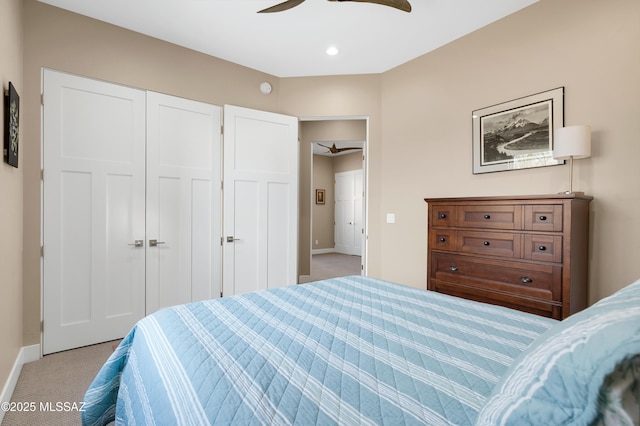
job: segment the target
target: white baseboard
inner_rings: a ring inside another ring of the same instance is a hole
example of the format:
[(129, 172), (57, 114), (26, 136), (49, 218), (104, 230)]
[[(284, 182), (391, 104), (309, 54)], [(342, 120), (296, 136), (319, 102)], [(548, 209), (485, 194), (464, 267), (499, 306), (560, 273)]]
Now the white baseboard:
[(332, 248), (327, 248), (325, 249), (313, 249), (312, 251), (312, 255), (315, 254), (321, 254), (334, 253), (336, 249)]
[[(40, 359), (40, 344), (28, 346), (21, 348), (15, 361), (8, 378), (0, 395), (0, 402), (2, 403), (10, 401), (18, 381), (22, 368), (25, 363), (31, 362)], [(5, 412), (0, 409), (0, 423), (2, 422)]]
[(40, 344), (36, 344), (28, 346), (22, 348), (23, 356), (23, 364), (39, 360), (41, 356)]

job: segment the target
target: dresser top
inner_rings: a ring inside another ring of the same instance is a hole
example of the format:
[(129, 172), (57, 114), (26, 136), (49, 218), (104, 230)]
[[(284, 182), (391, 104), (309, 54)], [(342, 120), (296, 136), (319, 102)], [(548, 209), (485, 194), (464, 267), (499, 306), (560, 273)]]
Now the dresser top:
[(461, 197), (449, 197), (425, 198), (424, 201), (428, 203), (432, 202), (436, 202), (481, 201), (497, 201), (516, 200), (520, 201), (527, 200), (558, 199), (573, 199), (592, 200), (594, 197), (581, 194), (573, 193), (557, 193), (559, 194), (532, 195), (496, 196), (483, 196)]

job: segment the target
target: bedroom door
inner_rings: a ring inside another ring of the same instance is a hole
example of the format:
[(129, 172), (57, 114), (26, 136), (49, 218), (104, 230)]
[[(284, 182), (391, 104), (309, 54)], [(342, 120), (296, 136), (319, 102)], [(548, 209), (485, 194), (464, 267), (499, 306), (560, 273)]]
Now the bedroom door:
[(221, 197), (221, 107), (153, 92), (147, 92), (147, 122), (146, 277), (146, 315), (161, 308), (189, 302), (219, 297), (221, 285), (221, 249), (220, 245), (221, 217), (220, 203)]
[(364, 201), (363, 170), (358, 170), (336, 173), (335, 179), (335, 250), (339, 253), (362, 256), (362, 242), (364, 233), (363, 226), (363, 207)]
[(145, 315), (145, 92), (130, 88), (46, 70), (44, 74), (43, 139), (43, 329), (43, 354), (123, 337), (135, 322)]
[(224, 109), (224, 174), (223, 291), (226, 296), (264, 289), (296, 284), (297, 265), (298, 203), (298, 170), (299, 166), (298, 119), (294, 117), (226, 105)]

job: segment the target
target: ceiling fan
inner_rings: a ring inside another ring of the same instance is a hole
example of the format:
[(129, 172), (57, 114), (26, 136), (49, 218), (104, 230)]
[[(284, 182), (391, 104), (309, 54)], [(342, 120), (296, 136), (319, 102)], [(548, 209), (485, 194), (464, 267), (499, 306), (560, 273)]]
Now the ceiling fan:
[[(331, 1), (352, 1), (378, 4), (391, 7), (407, 12), (411, 12), (411, 5), (408, 0), (328, 0)], [(283, 2), (276, 5), (259, 11), (258, 13), (266, 13), (279, 12), (287, 10), (299, 5), (306, 0), (287, 0)]]
[(328, 149), (330, 153), (335, 154), (345, 151), (352, 150), (360, 150), (363, 148), (359, 147), (351, 147), (337, 148), (335, 142), (331, 147), (318, 143), (318, 145)]

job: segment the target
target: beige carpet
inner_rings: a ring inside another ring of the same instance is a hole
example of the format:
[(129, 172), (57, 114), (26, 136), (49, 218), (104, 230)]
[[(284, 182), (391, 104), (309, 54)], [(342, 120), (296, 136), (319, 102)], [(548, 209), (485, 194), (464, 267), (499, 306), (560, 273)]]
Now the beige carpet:
[(74, 406), (79, 407), (85, 393), (99, 369), (112, 352), (116, 341), (86, 347), (48, 355), (39, 360), (24, 365), (11, 400), (16, 403), (26, 403), (29, 411), (15, 412), (9, 411), (5, 413), (2, 426), (18, 425), (22, 426), (55, 425), (81, 425), (80, 413), (73, 410)]
[(312, 256), (311, 271), (311, 276), (300, 282), (309, 282), (336, 277), (361, 274), (361, 257), (336, 253), (329, 253), (325, 254), (317, 254)]

